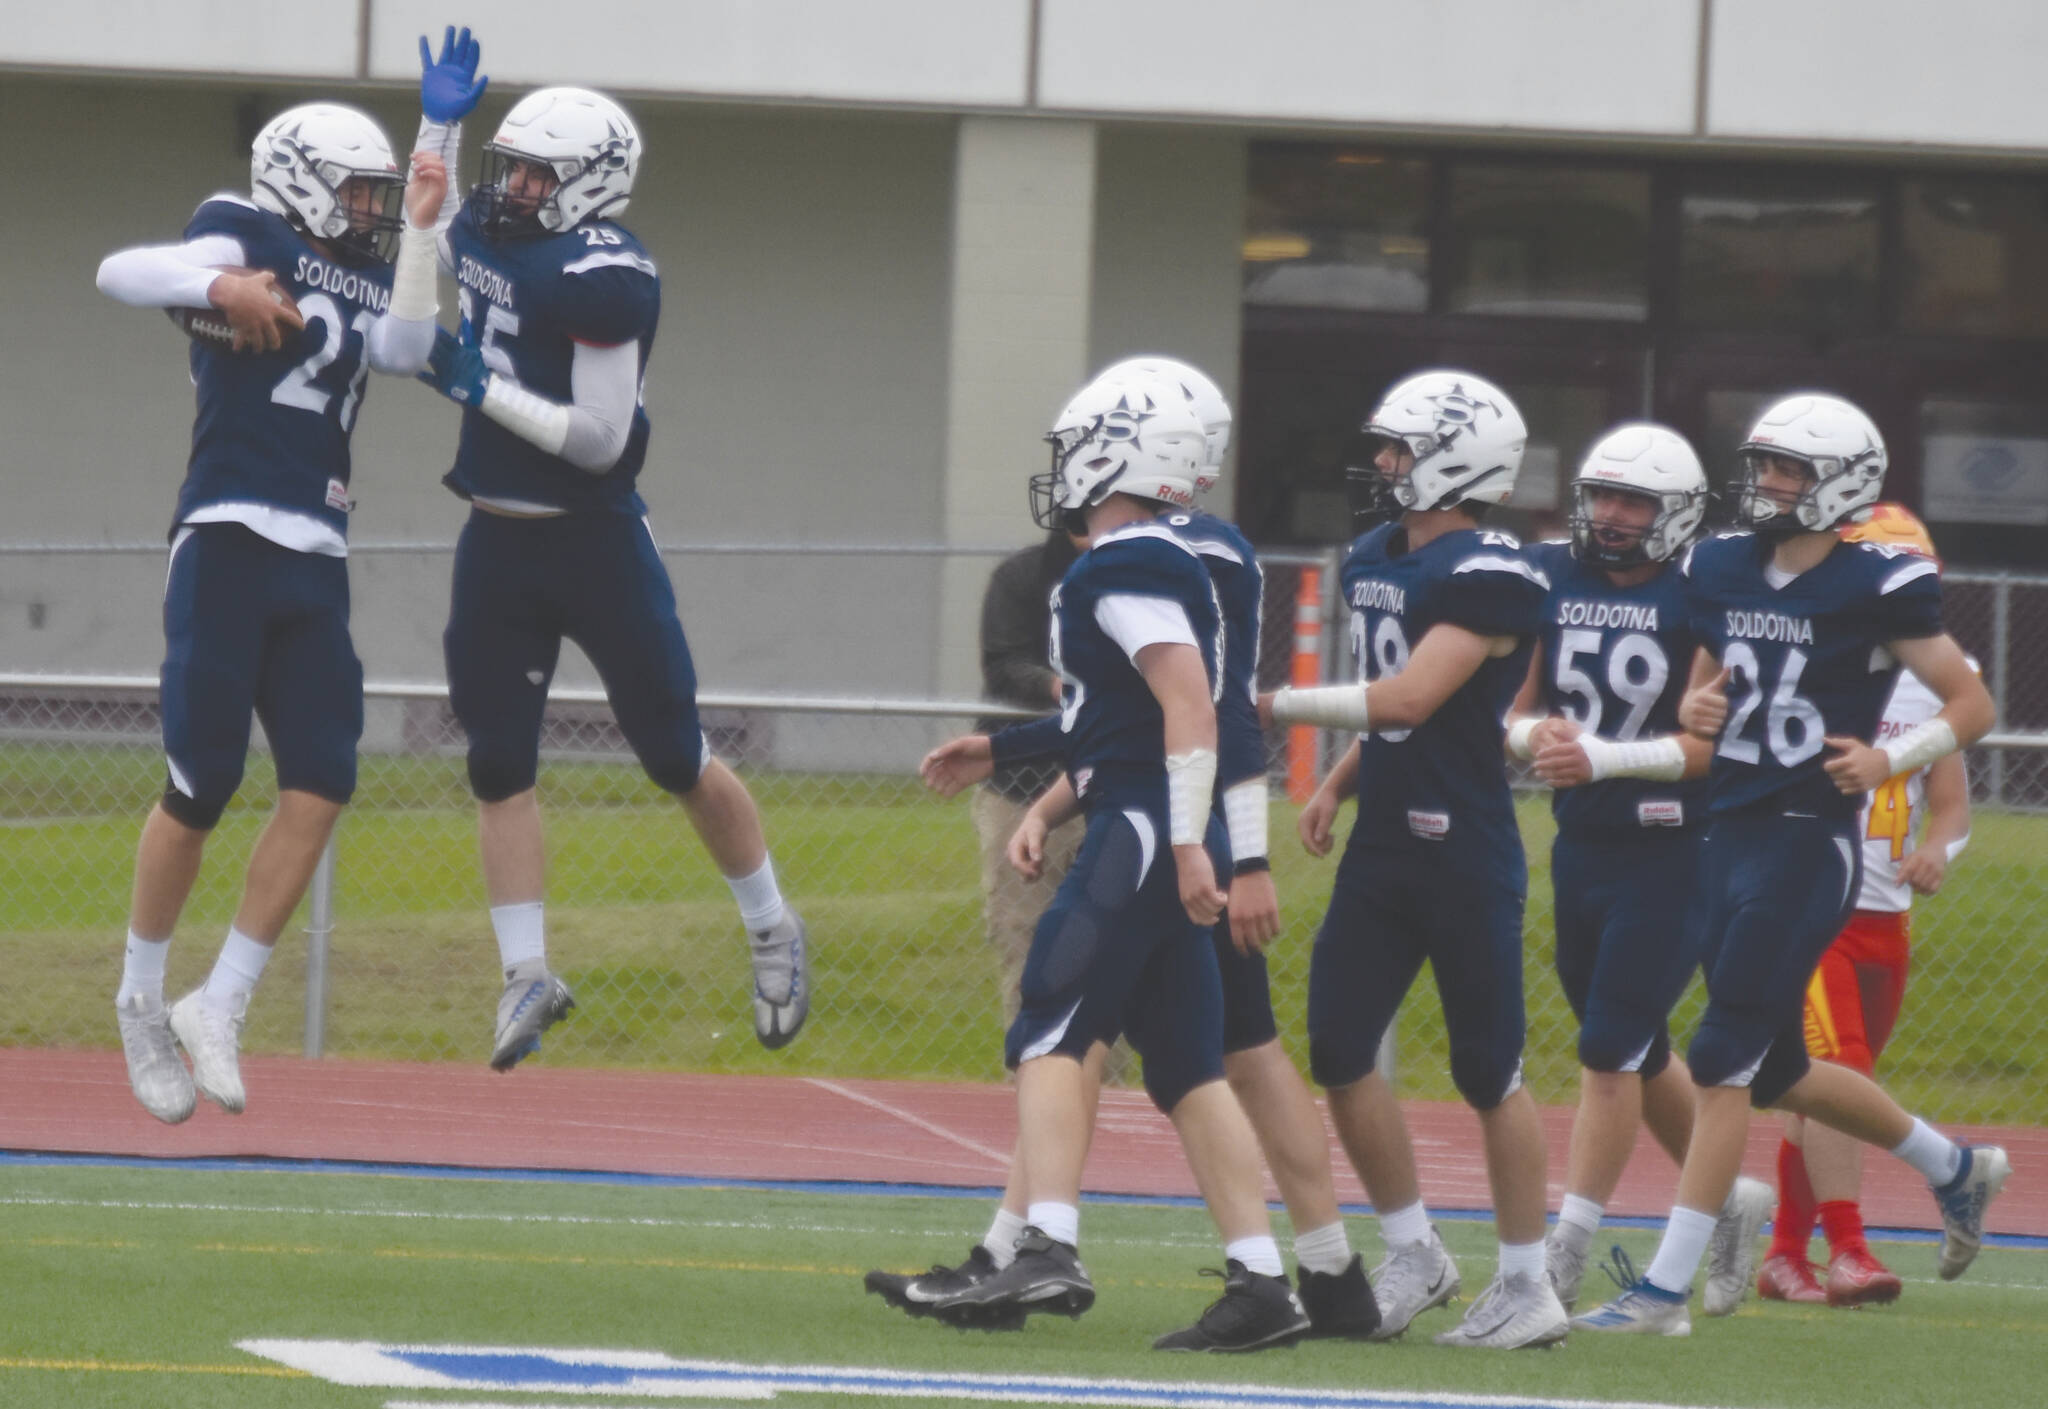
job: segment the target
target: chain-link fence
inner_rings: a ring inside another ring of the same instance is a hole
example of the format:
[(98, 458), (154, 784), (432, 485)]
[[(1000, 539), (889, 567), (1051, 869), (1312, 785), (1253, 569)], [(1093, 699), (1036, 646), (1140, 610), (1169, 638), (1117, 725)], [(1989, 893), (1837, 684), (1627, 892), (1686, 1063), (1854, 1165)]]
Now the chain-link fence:
[[(733, 901), (674, 802), (640, 775), (601, 702), (585, 691), (559, 691), (548, 718), (541, 792), (549, 830), (549, 951), (579, 997), (579, 1012), (548, 1037), (546, 1061), (711, 1070), (982, 1079), (999, 1074), (1001, 967), (984, 934), (982, 879), (969, 799), (936, 800), (915, 781), (916, 760), (935, 742), (967, 727), (978, 705), (706, 694), (704, 716), (715, 749), (737, 765), (760, 805), (784, 888), (812, 926), (818, 995), (810, 1027), (791, 1049), (770, 1055), (751, 1036), (746, 952)], [(296, 919), (251, 1011), (248, 1050), (382, 1058), (483, 1061), (500, 981), (483, 895), (459, 735), (438, 687), (373, 687), (360, 789), (337, 834), (330, 900)], [(0, 1042), (41, 1046), (114, 1046), (111, 1013), (137, 828), (164, 779), (153, 683), (130, 678), (0, 678), (0, 962), (11, 977)], [(2048, 766), (2036, 739), (2010, 738), (2008, 748), (1973, 750), (1976, 834), (1941, 894), (1915, 908), (1915, 973), (1886, 1071), (1903, 1098), (1946, 1119), (2048, 1122), (2048, 1098), (2030, 1068), (2048, 1017)], [(2048, 725), (2048, 680), (2028, 680), (2048, 625), (2048, 582), (1952, 578), (1955, 627), (2003, 695), (2007, 729)], [(1317, 771), (1334, 739), (1298, 758), (1274, 735), (1274, 852), (1286, 929), (1272, 952), (1275, 1000), (1286, 1041), (1301, 1056), (1307, 957), (1335, 863), (1308, 858), (1294, 842), (1287, 778)], [(1521, 808), (1533, 875), (1528, 913), (1529, 1081), (1542, 1100), (1570, 1100), (1576, 1077), (1572, 1022), (1551, 971), (1547, 801), (1527, 790)], [(215, 836), (172, 955), (171, 992), (202, 979), (233, 911), (248, 850), (275, 793), (262, 749)], [(1400, 1020), (1400, 1085), (1413, 1095), (1452, 1096), (1434, 995), (1423, 982)], [(1305, 559), (1268, 568), (1266, 684), (1288, 672)], [(1333, 592), (1326, 571), (1311, 589), (1309, 617), (1327, 620)], [(1689, 1032), (1697, 990), (1675, 1023)]]

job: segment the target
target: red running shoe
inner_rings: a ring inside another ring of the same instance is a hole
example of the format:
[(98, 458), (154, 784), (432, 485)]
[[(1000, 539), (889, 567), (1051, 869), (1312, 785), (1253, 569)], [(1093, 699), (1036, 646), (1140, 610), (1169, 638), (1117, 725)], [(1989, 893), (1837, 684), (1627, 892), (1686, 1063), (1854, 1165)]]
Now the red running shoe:
[(1761, 1299), (1801, 1303), (1819, 1304), (1830, 1300), (1829, 1294), (1819, 1283), (1813, 1266), (1807, 1259), (1774, 1252), (1764, 1260), (1758, 1271), (1757, 1290)]
[(1865, 1247), (1851, 1247), (1836, 1253), (1829, 1263), (1824, 1297), (1831, 1307), (1844, 1307), (1890, 1303), (1900, 1296), (1902, 1288), (1901, 1280), (1887, 1268)]

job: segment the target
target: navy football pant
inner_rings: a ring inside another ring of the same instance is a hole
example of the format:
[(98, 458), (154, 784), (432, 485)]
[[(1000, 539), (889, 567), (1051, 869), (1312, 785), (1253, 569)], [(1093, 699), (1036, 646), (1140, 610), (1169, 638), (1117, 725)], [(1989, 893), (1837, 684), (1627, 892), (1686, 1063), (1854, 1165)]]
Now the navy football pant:
[(669, 579), (645, 521), (625, 514), (596, 513), (521, 519), (476, 510), (463, 527), (457, 546), (450, 618), (443, 640), (452, 707), (469, 738), (468, 767), (472, 790), (481, 801), (499, 801), (534, 787), (546, 694), (564, 637), (579, 645), (598, 672), (620, 729), (653, 782), (673, 793), (695, 788), (706, 752), (696, 706), (696, 676)]
[(1399, 849), (1348, 844), (1339, 864), (1329, 906), (1312, 950), (1308, 1012), (1312, 1075), (1325, 1089), (1350, 1085), (1373, 1071), (1380, 1042), (1425, 959), (1429, 959), (1445, 1016), (1454, 1084), (1469, 1104), (1481, 1111), (1495, 1107), (1519, 1085), (1525, 1026), (1521, 960), (1524, 889), (1506, 884), (1443, 844), (1422, 842)]
[(1753, 1106), (1771, 1106), (1807, 1073), (1809, 1066), (1802, 1025), (1804, 993), (1815, 968), (1851, 913), (1862, 875), (1856, 818), (1789, 817), (1770, 805), (1712, 817), (1702, 849), (1698, 895), (1705, 921), (1704, 967), (1709, 1002), (1686, 1056), (1697, 1084), (1748, 1086)]
[(1560, 832), (1551, 850), (1556, 933), (1555, 964), (1564, 993), (1580, 1025), (1578, 1050), (1581, 1066), (1600, 1072), (1635, 1071), (1648, 1080), (1668, 1066), (1671, 1048), (1667, 1019), (1698, 965), (1702, 937), (1693, 900), (1701, 833), (1693, 829), (1644, 829), (1638, 833), (1588, 835)]
[(1222, 1077), (1222, 997), (1210, 935), (1191, 921), (1180, 903), (1177, 873), (1163, 814), (1103, 805), (1090, 815), (1078, 855), (1038, 924), (1023, 971), (1020, 1009), (1005, 1041), (1005, 1063), (1013, 1068), (1027, 1060), (1056, 1053), (1080, 1060), (1094, 1043), (1125, 1035), (1142, 1058), (1145, 1087), (1158, 1108), (1169, 1113), (1190, 1090)]
[(160, 676), (163, 737), (170, 778), (164, 809), (189, 827), (211, 828), (240, 785), (250, 740), (252, 714), (261, 720), (274, 757), (279, 788), (305, 791), (340, 804), (351, 799), (356, 780), (356, 751), (363, 727), (362, 669), (349, 637), (349, 588), (346, 559), (285, 549), (237, 523), (223, 522), (181, 528), (168, 568), (163, 613), (166, 650)]

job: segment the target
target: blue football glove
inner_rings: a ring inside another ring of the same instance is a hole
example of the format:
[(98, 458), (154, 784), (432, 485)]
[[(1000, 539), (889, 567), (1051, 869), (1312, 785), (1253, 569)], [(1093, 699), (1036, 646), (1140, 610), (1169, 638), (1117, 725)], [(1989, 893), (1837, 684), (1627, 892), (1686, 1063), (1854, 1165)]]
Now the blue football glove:
[(481, 405), (491, 374), (483, 362), (479, 348), (464, 343), (444, 328), (437, 328), (434, 345), (426, 369), (417, 374), (417, 378), (451, 400), (466, 406)]
[(434, 123), (451, 124), (460, 121), (474, 109), (488, 85), (488, 77), (478, 77), (477, 69), (480, 58), (480, 45), (465, 26), (458, 34), (453, 25), (447, 27), (439, 60), (435, 62), (427, 37), (422, 36), (419, 41), (423, 72), (421, 83), (421, 104), (424, 114)]

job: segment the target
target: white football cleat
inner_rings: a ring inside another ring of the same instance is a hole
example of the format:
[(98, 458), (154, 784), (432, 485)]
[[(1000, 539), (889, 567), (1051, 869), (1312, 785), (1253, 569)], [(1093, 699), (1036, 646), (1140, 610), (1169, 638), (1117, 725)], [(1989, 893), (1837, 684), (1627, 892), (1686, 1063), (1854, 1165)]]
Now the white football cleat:
[(1374, 1294), (1380, 1310), (1380, 1325), (1367, 1339), (1388, 1341), (1402, 1334), (1418, 1313), (1448, 1303), (1462, 1289), (1459, 1273), (1433, 1225), (1428, 1240), (1392, 1247), (1373, 1275)]
[(132, 1091), (140, 1103), (152, 1116), (170, 1125), (189, 1119), (196, 1107), (196, 1093), (192, 1077), (179, 1057), (166, 1008), (160, 996), (136, 992), (125, 1002), (117, 1002), (117, 1017)]
[(1473, 1303), (1458, 1326), (1433, 1338), (1438, 1345), (1504, 1349), (1537, 1348), (1556, 1344), (1568, 1337), (1571, 1319), (1546, 1277), (1520, 1273), (1497, 1277)]
[(1713, 1229), (1709, 1246), (1703, 1301), (1704, 1314), (1716, 1317), (1730, 1315), (1747, 1297), (1755, 1279), (1757, 1237), (1775, 1209), (1775, 1193), (1771, 1186), (1753, 1178), (1738, 1177)]
[(566, 1016), (577, 1005), (567, 986), (549, 971), (541, 959), (523, 961), (506, 970), (506, 981), (497, 1010), (493, 1052), (489, 1064), (494, 1071), (505, 1072), (540, 1049), (541, 1034)]
[(1938, 1270), (1942, 1280), (1954, 1280), (1964, 1273), (1980, 1252), (1985, 1212), (1990, 1200), (1998, 1194), (2011, 1173), (2009, 1157), (2003, 1148), (1992, 1145), (1964, 1146), (1962, 1167), (1951, 1184), (1933, 1190), (1942, 1215), (1944, 1235), (1939, 1254)]
[(193, 990), (171, 1006), (168, 1017), (171, 1031), (193, 1061), (193, 1079), (198, 1092), (231, 1114), (243, 1113), (246, 1097), (239, 1069), (239, 1038), (245, 1022), (245, 1006), (234, 1010), (217, 1008), (204, 1000), (203, 990)]
[(793, 909), (785, 904), (783, 918), (767, 930), (750, 933), (749, 940), (753, 973), (754, 1026), (758, 1040), (769, 1049), (779, 1049), (794, 1039), (807, 1019), (811, 988), (806, 925)]

